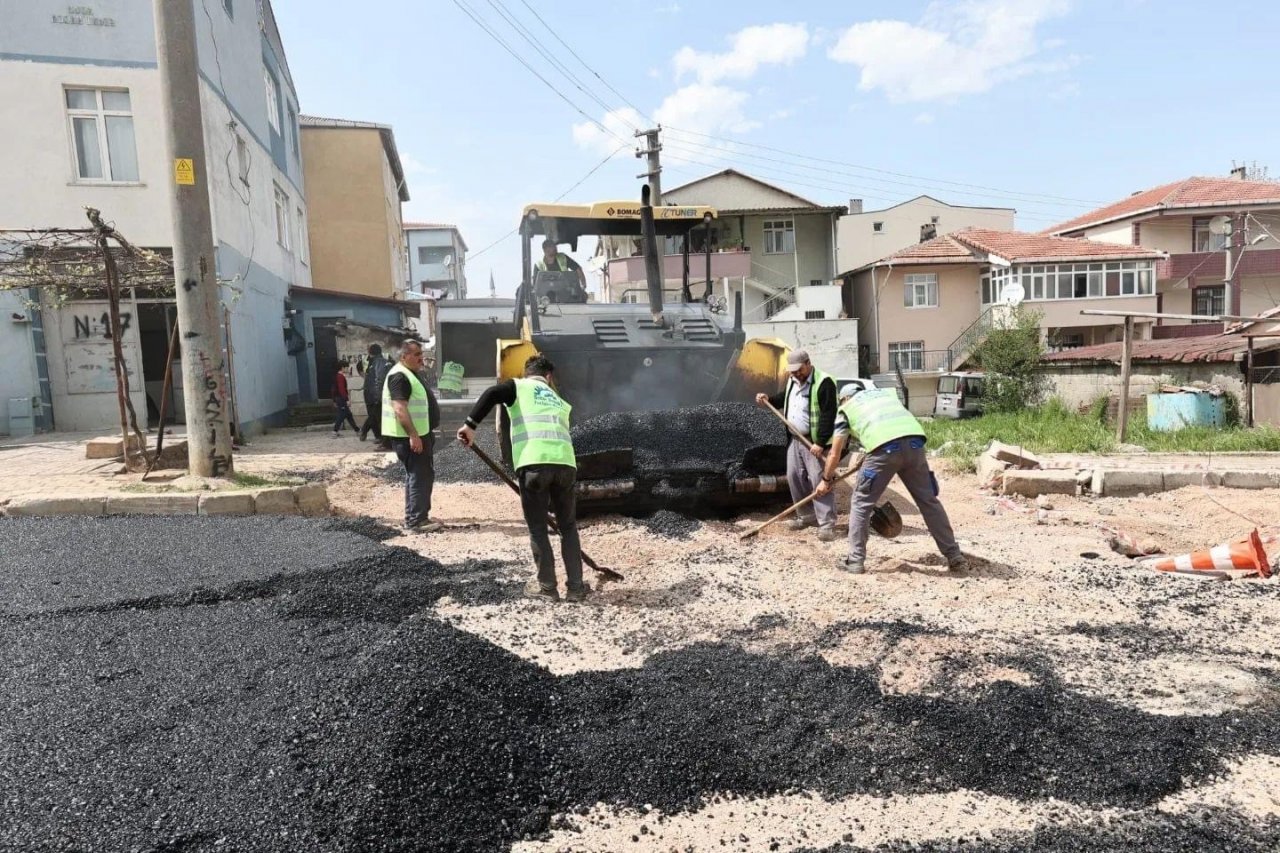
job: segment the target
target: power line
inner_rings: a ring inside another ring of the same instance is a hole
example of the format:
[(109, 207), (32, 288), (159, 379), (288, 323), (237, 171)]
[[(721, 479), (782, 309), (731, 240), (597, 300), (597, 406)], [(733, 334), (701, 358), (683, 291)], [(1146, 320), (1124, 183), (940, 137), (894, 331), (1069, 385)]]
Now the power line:
[(918, 181), (940, 185), (963, 187), (987, 191), (1003, 196), (1020, 196), (1085, 205), (1097, 206), (1104, 203), (1099, 201), (1045, 194), (1023, 193), (988, 186), (931, 178), (872, 167), (854, 163), (805, 155), (770, 146), (736, 140), (668, 125), (664, 128), (677, 133), (701, 137), (735, 145), (765, 150), (795, 158), (833, 165), (843, 166), (860, 170), (906, 178)]

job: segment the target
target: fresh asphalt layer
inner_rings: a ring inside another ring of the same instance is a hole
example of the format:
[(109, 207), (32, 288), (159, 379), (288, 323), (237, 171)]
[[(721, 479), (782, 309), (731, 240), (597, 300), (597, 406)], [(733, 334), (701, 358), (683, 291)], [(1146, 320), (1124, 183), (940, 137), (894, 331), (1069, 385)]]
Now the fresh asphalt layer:
[[(500, 602), (521, 594), (523, 568), (482, 560), (448, 566), (378, 541), (388, 532), (375, 522), (259, 517), (245, 518), (0, 519), (0, 642), (8, 664), (0, 672), (0, 851), (497, 851), (551, 828), (554, 817), (603, 803), (679, 811), (718, 791), (747, 797), (807, 789), (825, 797), (978, 791), (1029, 802), (1056, 801), (1135, 810), (1214, 777), (1232, 757), (1280, 750), (1280, 736), (1269, 710), (1196, 717), (1152, 715), (1069, 691), (1037, 660), (1018, 662), (1038, 672), (1033, 687), (1002, 682), (946, 698), (881, 693), (875, 669), (831, 666), (811, 649), (753, 655), (734, 642), (710, 643), (654, 655), (639, 669), (559, 676), (432, 616), (431, 605), (446, 594), (465, 605)], [(1174, 816), (1144, 812), (1119, 821), (1000, 837), (964, 850), (1274, 850), (1280, 847), (1280, 824), (1205, 810)], [(892, 641), (922, 628), (893, 623), (850, 623), (841, 630), (878, 630)]]

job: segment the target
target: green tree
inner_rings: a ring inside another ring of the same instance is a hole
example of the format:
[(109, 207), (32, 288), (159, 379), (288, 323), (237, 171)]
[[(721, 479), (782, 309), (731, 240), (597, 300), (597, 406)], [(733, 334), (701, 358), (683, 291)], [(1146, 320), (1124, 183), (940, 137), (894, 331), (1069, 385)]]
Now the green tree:
[(984, 397), (984, 410), (997, 412), (1011, 412), (1038, 405), (1044, 395), (1046, 379), (1038, 370), (1045, 349), (1041, 340), (1040, 327), (1041, 314), (1019, 305), (993, 319), (993, 326), (981, 343), (973, 350), (970, 360), (986, 373)]

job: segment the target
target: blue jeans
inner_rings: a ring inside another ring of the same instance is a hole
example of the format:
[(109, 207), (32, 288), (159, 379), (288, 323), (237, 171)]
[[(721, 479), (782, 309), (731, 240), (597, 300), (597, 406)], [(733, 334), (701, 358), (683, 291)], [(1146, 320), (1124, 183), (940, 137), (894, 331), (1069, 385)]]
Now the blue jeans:
[(353, 431), (358, 432), (359, 428), (355, 421), (346, 398), (334, 397), (334, 403), (337, 411), (333, 427), (333, 431), (337, 433), (341, 430), (344, 421), (350, 424)]

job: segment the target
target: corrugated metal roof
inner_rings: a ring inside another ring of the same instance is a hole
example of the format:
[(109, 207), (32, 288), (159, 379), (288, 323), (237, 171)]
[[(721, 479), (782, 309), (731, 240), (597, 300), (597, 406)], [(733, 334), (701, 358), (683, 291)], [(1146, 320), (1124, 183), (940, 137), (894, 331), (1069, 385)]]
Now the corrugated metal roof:
[[(1133, 342), (1132, 357), (1134, 361), (1147, 361), (1177, 363), (1210, 362), (1228, 363), (1242, 360), (1248, 345), (1245, 337), (1240, 335), (1212, 336), (1155, 340), (1137, 340)], [(1101, 362), (1120, 363), (1122, 355), (1122, 343), (1116, 342), (1066, 350), (1045, 355), (1044, 361), (1052, 363), (1087, 362)], [(1254, 345), (1255, 352), (1267, 352), (1280, 349), (1280, 340), (1256, 339)]]

